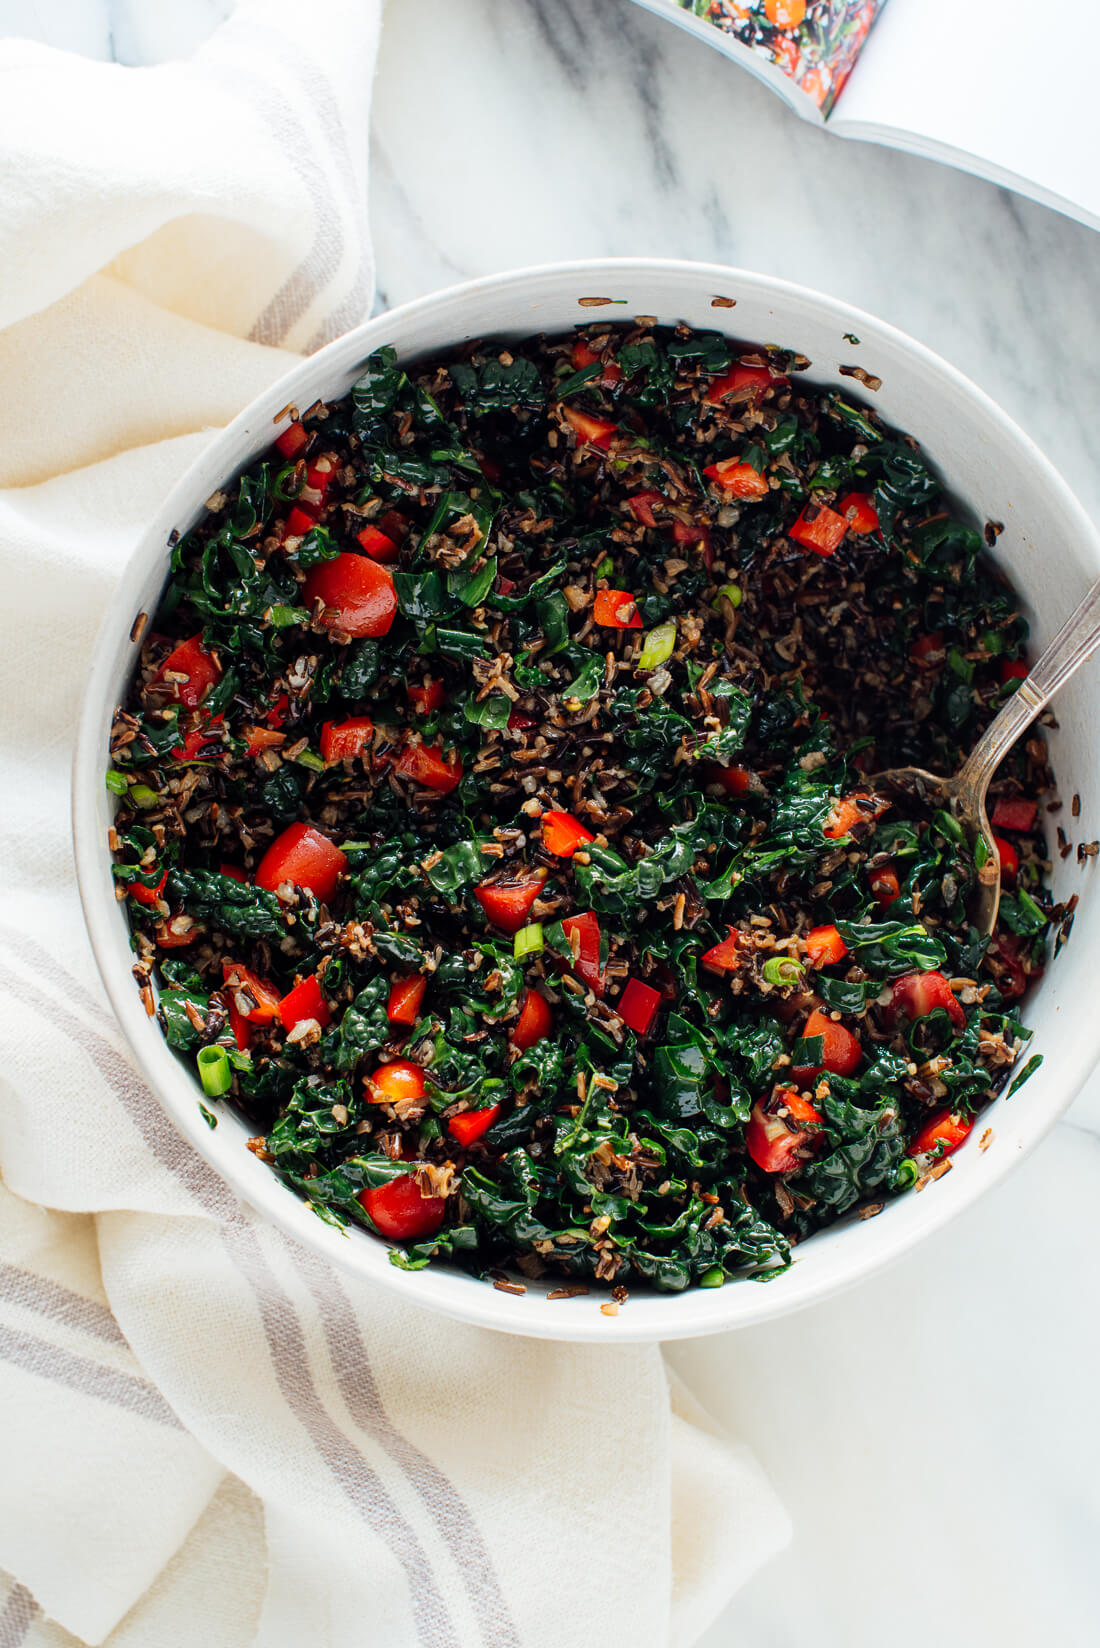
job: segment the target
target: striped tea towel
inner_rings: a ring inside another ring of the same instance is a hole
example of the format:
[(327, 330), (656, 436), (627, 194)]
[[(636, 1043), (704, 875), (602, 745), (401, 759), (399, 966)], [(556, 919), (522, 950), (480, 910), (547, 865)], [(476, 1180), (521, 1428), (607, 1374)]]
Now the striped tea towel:
[(0, 1648), (109, 1643), (115, 1648), (342, 1648), (377, 1642), (392, 1648), (636, 1648), (694, 1641), (731, 1592), (787, 1535), (783, 1513), (746, 1452), (715, 1433), (667, 1379), (657, 1348), (551, 1346), (454, 1325), (336, 1273), (249, 1213), (175, 1133), (134, 1071), (94, 976), (73, 886), (66, 814), (73, 722), (98, 622), (141, 525), (209, 436), (288, 363), (366, 315), (373, 283), (365, 227), (366, 112), (379, 23), (379, 0), (252, 0), (188, 63), (136, 71), (94, 64), (17, 41), (0, 46), (0, 558), (5, 621), (0, 766), (4, 895), (0, 915), (0, 1407), (6, 1418), (0, 1505)]

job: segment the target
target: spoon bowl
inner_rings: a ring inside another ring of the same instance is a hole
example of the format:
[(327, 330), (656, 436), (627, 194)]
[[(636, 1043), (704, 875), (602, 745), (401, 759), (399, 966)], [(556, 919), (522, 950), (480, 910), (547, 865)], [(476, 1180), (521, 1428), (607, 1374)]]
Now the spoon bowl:
[(1016, 740), (1035, 720), (1055, 693), (1100, 644), (1100, 579), (1091, 588), (992, 721), (957, 773), (949, 777), (913, 767), (886, 769), (869, 780), (873, 790), (917, 802), (923, 807), (944, 810), (956, 819), (978, 862), (977, 889), (971, 920), (982, 936), (991, 937), (999, 909), (1001, 885), (1000, 858), (986, 808), (987, 789), (997, 768)]

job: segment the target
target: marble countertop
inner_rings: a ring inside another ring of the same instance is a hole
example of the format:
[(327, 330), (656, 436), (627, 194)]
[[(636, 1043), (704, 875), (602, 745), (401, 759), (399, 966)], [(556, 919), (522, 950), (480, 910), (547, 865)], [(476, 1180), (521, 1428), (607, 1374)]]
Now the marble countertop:
[[(1094, 515), (1100, 515), (1100, 379), (1095, 370), (1100, 237), (1083, 226), (959, 172), (876, 146), (842, 141), (796, 119), (767, 90), (705, 46), (624, 0), (423, 0), (387, 8), (375, 94), (371, 190), (381, 307), (473, 275), (556, 258), (650, 253), (720, 261), (791, 278), (874, 311), (946, 356), (991, 394), (1044, 448)], [(1100, 1081), (1093, 1082), (1038, 1152), (998, 1190), (919, 1251), (855, 1292), (778, 1323), (669, 1350), (710, 1409), (755, 1448), (794, 1516), (794, 1544), (741, 1592), (704, 1639), (704, 1648), (880, 1648), (995, 1644), (1001, 1648), (1095, 1643), (1100, 1587), (1094, 1554), (1100, 1529), (1100, 1420), (1093, 1390), (1100, 1343), (1091, 1260), (1100, 1232)], [(135, 65), (186, 55), (233, 7), (220, 0), (0, 0), (0, 34), (20, 34)]]

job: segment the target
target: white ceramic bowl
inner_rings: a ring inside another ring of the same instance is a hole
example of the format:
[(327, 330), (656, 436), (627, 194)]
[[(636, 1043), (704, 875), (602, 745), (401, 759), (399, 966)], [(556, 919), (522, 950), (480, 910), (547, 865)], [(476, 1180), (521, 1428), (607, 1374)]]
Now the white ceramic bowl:
[[(368, 353), (389, 343), (407, 360), (477, 337), (559, 332), (582, 322), (645, 315), (793, 348), (809, 357), (813, 382), (865, 394), (840, 367), (857, 364), (883, 381), (870, 400), (888, 421), (917, 437), (953, 492), (977, 517), (1006, 523), (994, 553), (1024, 598), (1036, 643), (1043, 644), (1100, 572), (1100, 540), (1075, 498), (1033, 443), (976, 387), (924, 347), (865, 313), (786, 282), (719, 266), (634, 259), (557, 265), (485, 278), (411, 303), (369, 322), (302, 363), (243, 412), (208, 448), (167, 499), (126, 569), (97, 647), (79, 731), (74, 774), (74, 821), (77, 867), (87, 923), (106, 988), (148, 1083), (184, 1136), (244, 1199), (317, 1253), (418, 1303), (457, 1318), (512, 1332), (558, 1339), (620, 1341), (696, 1336), (774, 1317), (846, 1287), (900, 1255), (988, 1190), (1043, 1136), (1080, 1088), (1100, 1055), (1094, 976), (1100, 954), (1100, 904), (1075, 856), (1054, 862), (1056, 896), (1083, 894), (1071, 942), (1026, 1005), (1043, 1066), (1016, 1098), (1000, 1097), (982, 1119), (994, 1140), (984, 1153), (973, 1140), (954, 1157), (954, 1170), (923, 1191), (889, 1203), (881, 1216), (828, 1229), (799, 1248), (794, 1268), (764, 1288), (748, 1280), (672, 1296), (638, 1289), (613, 1319), (600, 1313), (600, 1294), (548, 1303), (538, 1285), (521, 1298), (440, 1266), (409, 1274), (389, 1264), (385, 1245), (358, 1228), (343, 1234), (321, 1221), (244, 1146), (249, 1128), (228, 1111), (212, 1131), (199, 1113), (199, 1086), (146, 1016), (133, 983), (125, 912), (115, 899), (106, 839), (113, 803), (103, 784), (110, 720), (137, 658), (128, 634), (138, 611), (153, 612), (167, 572), (169, 532), (190, 528), (208, 497), (271, 443), (274, 416), (291, 401), (301, 406), (348, 391)], [(1073, 833), (1095, 833), (1100, 810), (1095, 663), (1081, 670), (1059, 698), (1051, 755), (1064, 795), (1081, 794), (1081, 818)]]

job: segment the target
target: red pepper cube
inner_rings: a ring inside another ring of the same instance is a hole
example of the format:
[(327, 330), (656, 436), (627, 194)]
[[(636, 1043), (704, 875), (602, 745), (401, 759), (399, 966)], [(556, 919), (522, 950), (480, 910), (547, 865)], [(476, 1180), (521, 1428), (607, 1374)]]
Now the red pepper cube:
[(789, 529), (789, 536), (800, 544), (823, 556), (832, 556), (843, 540), (848, 530), (848, 524), (844, 517), (825, 505), (808, 501), (797, 519)]
[(448, 762), (440, 749), (418, 744), (406, 746), (395, 763), (396, 771), (427, 788), (441, 794), (450, 793), (462, 779), (463, 769), (461, 761), (456, 754)]
[(804, 942), (809, 960), (816, 969), (838, 964), (849, 952), (835, 925), (825, 925), (814, 928), (807, 933)]
[(410, 686), (407, 690), (408, 699), (418, 713), (427, 716), (442, 706), (446, 699), (446, 693), (441, 681), (432, 679), (420, 685)]
[(660, 493), (654, 490), (635, 493), (626, 499), (627, 506), (638, 522), (646, 527), (655, 528), (657, 523), (653, 513), (653, 506), (663, 501)]
[(421, 973), (396, 978), (392, 983), (387, 1005), (387, 1017), (391, 1023), (410, 1026), (416, 1022), (427, 987), (427, 978)]
[(222, 965), (222, 976), (226, 994), (238, 1013), (251, 1023), (267, 1023), (273, 1021), (280, 1011), (281, 998), (276, 987), (242, 964), (227, 962)]
[(548, 1034), (552, 1026), (552, 1014), (549, 1004), (539, 991), (530, 989), (525, 994), (518, 1021), (509, 1038), (512, 1045), (522, 1050), (527, 1050)]
[(354, 717), (339, 723), (329, 722), (323, 723), (320, 741), (320, 752), (326, 764), (354, 758), (371, 745), (374, 728), (370, 717)]
[(825, 1071), (842, 1076), (852, 1075), (862, 1062), (862, 1049), (858, 1038), (844, 1026), (819, 1009), (815, 1009), (809, 1016), (802, 1032), (803, 1039), (822, 1038), (823, 1052), (820, 1064), (813, 1066), (798, 1066), (791, 1069), (791, 1078), (802, 1088), (809, 1087), (818, 1075)]
[(724, 374), (713, 381), (708, 390), (705, 399), (708, 404), (719, 404), (737, 392), (741, 398), (756, 401), (771, 385), (784, 385), (788, 380), (784, 375), (773, 373), (767, 365), (754, 366), (738, 362)]
[(637, 610), (634, 596), (627, 591), (607, 589), (597, 592), (593, 609), (594, 622), (602, 626), (620, 629), (642, 628), (642, 619)]
[(587, 445), (603, 450), (608, 448), (612, 439), (619, 431), (614, 423), (566, 406), (563, 410), (564, 416), (575, 432), (578, 446)]
[(314, 517), (301, 506), (296, 505), (291, 511), (286, 521), (285, 532), (285, 537), (302, 537), (309, 533), (316, 524)]
[(701, 964), (711, 971), (720, 972), (735, 971), (741, 966), (740, 939), (735, 927), (729, 926), (727, 938), (704, 952), (701, 958)]
[(1019, 857), (1015, 846), (1002, 837), (994, 836), (995, 847), (999, 861), (1002, 880), (1008, 885), (1015, 885), (1017, 879), (1019, 867)]
[(965, 1029), (966, 1021), (964, 1009), (955, 996), (946, 977), (937, 970), (908, 973), (895, 980), (891, 988), (892, 1002), (889, 1011), (890, 1018), (895, 1019), (899, 1014), (912, 1020), (922, 1018), (938, 1010), (946, 1011), (955, 1029)]
[(618, 1003), (617, 1011), (624, 1024), (639, 1035), (647, 1035), (661, 1002), (661, 996), (658, 991), (638, 980), (629, 978)]
[[(176, 701), (187, 708), (196, 708), (209, 690), (221, 679), (222, 671), (213, 655), (202, 645), (201, 634), (197, 634), (179, 643), (162, 663), (151, 685), (167, 689)], [(170, 675), (181, 679), (165, 679)]]
[(973, 1118), (966, 1118), (957, 1113), (943, 1111), (931, 1119), (915, 1136), (909, 1148), (911, 1155), (922, 1155), (934, 1153), (937, 1159), (950, 1155), (963, 1143), (973, 1127)]
[(564, 919), (561, 925), (572, 952), (572, 968), (578, 978), (594, 991), (596, 997), (602, 997), (604, 990), (601, 968), (601, 931), (596, 913), (589, 911)]
[(368, 525), (356, 535), (356, 539), (368, 556), (379, 563), (390, 563), (398, 559), (399, 549), (397, 543), (374, 525)]
[(299, 455), (308, 443), (310, 437), (300, 420), (292, 423), (277, 436), (274, 445), (286, 459), (294, 459)]
[(330, 1023), (331, 1015), (315, 974), (296, 984), (283, 999), (279, 1006), (279, 1017), (285, 1029), (290, 1032), (300, 1023), (313, 1019), (322, 1029)]
[(525, 925), (532, 906), (542, 889), (547, 872), (542, 870), (533, 876), (511, 880), (486, 883), (475, 887), (474, 893), (488, 920), (503, 932), (514, 934)]
[(165, 868), (155, 887), (149, 887), (138, 881), (131, 882), (128, 887), (128, 891), (138, 902), (148, 906), (156, 903), (160, 897), (166, 882), (168, 872)]
[(703, 474), (733, 497), (746, 500), (765, 497), (770, 491), (767, 479), (750, 464), (737, 459), (730, 459), (704, 467)]
[(755, 1104), (746, 1128), (745, 1141), (749, 1156), (762, 1171), (777, 1174), (790, 1172), (802, 1166), (804, 1157), (823, 1139), (821, 1114), (793, 1087), (777, 1087), (769, 1099)]
[(256, 871), (255, 880), (257, 886), (273, 892), (286, 882), (312, 892), (322, 901), (330, 899), (335, 891), (340, 876), (347, 864), (346, 855), (324, 834), (300, 821), (286, 828), (268, 847)]
[(450, 1118), (447, 1123), (448, 1131), (460, 1146), (467, 1148), (483, 1136), (498, 1118), (501, 1108), (499, 1103), (485, 1109), (462, 1112)]
[(558, 857), (572, 858), (577, 849), (595, 839), (594, 834), (570, 813), (561, 811), (546, 811), (541, 818), (543, 845), (547, 851)]
[(837, 511), (846, 521), (850, 532), (856, 535), (867, 535), (879, 531), (879, 520), (871, 494), (853, 492), (838, 501)]

